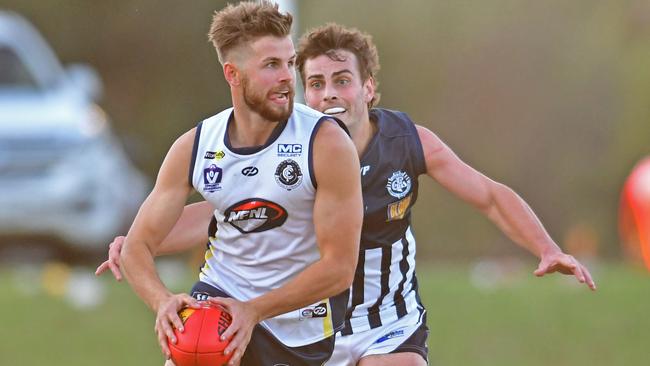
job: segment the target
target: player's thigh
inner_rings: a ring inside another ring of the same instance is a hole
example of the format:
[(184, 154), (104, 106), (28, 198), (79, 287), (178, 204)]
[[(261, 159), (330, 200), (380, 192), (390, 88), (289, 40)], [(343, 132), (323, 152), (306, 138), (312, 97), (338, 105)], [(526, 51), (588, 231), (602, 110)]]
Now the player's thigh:
[(375, 330), (383, 330), (379, 333), (375, 333), (375, 337), (373, 342), (363, 354), (358, 364), (363, 365), (426, 365), (428, 357), (428, 349), (427, 342), (429, 330), (426, 324), (426, 313), (416, 313), (414, 312), (400, 319)]
[(427, 362), (419, 354), (411, 352), (405, 352), (401, 353), (397, 353), (376, 355), (369, 355), (362, 358), (357, 365), (360, 366), (392, 366), (396, 365), (405, 366), (426, 366)]

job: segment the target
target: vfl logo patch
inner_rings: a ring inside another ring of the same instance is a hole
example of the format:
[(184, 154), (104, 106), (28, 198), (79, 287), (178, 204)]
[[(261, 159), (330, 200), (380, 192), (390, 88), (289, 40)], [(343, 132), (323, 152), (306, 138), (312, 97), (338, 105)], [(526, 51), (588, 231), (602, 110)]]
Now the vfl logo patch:
[(224, 151), (213, 152), (211, 151), (206, 151), (204, 155), (204, 159), (214, 159), (219, 160), (226, 156)]
[(209, 167), (204, 169), (204, 186), (203, 190), (207, 192), (214, 192), (221, 189), (221, 185), (220, 185), (222, 178), (222, 173), (223, 173), (222, 169), (213, 164), (212, 163)]
[(396, 338), (404, 336), (404, 330), (395, 330), (397, 331), (393, 331), (379, 338), (375, 343), (381, 343), (386, 341), (390, 339)]
[(403, 198), (410, 192), (411, 188), (411, 179), (406, 172), (398, 171), (394, 172), (388, 180), (386, 187), (390, 195), (394, 197), (399, 199)]
[(257, 175), (259, 171), (258, 168), (250, 166), (242, 169), (241, 173), (245, 176), (253, 176)]
[(409, 194), (407, 197), (399, 201), (389, 204), (387, 208), (387, 222), (395, 220), (403, 219), (409, 208), (411, 202), (412, 194)]
[(302, 145), (300, 144), (278, 144), (277, 151), (278, 156), (285, 157), (293, 157), (300, 156), (302, 152)]
[(297, 162), (290, 159), (288, 159), (281, 162), (276, 169), (275, 173), (275, 177), (277, 184), (286, 189), (291, 190), (295, 188), (301, 184), (303, 177), (301, 170)]
[(327, 303), (321, 303), (313, 307), (306, 308), (300, 309), (300, 314), (299, 319), (302, 320), (308, 318), (323, 318), (327, 316), (328, 312)]
[(224, 213), (224, 221), (230, 224), (243, 234), (254, 233), (266, 231), (282, 225), (286, 220), (288, 215), (285, 209), (277, 204), (263, 199), (255, 198), (251, 198), (239, 202), (226, 209)]

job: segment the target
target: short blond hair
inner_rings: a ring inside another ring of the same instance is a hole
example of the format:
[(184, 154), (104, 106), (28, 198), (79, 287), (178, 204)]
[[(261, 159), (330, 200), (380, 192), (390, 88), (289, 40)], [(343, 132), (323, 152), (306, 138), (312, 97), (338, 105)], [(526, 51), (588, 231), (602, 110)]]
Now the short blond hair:
[(290, 35), (292, 16), (288, 13), (280, 13), (277, 4), (268, 1), (252, 2), (247, 1), (235, 5), (229, 4), (222, 10), (215, 12), (208, 36), (215, 48), (220, 62), (223, 64), (228, 58), (230, 50), (264, 36), (286, 37)]

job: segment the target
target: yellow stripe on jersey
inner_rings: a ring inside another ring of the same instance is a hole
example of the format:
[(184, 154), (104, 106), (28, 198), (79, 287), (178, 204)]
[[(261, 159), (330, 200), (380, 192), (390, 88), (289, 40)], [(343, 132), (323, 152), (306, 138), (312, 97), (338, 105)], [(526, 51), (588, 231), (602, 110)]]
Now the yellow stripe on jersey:
[(323, 318), (323, 325), (324, 335), (325, 337), (329, 337), (333, 335), (334, 334), (333, 327), (333, 323), (330, 302), (328, 298), (325, 302), (327, 309), (327, 313), (326, 317)]
[(200, 270), (200, 272), (201, 272), (207, 275), (204, 271), (205, 270), (210, 269), (210, 267), (208, 263), (208, 260), (214, 257), (214, 253), (212, 252), (213, 246), (213, 244), (216, 240), (216, 236), (210, 236), (209, 239), (210, 244), (206, 250), (204, 256), (205, 261), (204, 264)]

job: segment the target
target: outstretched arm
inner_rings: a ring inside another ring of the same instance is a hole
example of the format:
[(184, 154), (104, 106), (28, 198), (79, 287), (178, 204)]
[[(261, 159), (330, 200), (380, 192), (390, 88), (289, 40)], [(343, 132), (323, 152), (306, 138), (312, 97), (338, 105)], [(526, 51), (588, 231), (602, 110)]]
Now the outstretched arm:
[[(206, 243), (208, 239), (208, 228), (214, 209), (207, 201), (203, 201), (187, 205), (183, 208), (183, 212), (171, 231), (165, 238), (157, 249), (155, 256), (179, 253)], [(95, 274), (100, 275), (107, 270), (110, 269), (117, 282), (122, 280), (122, 274), (120, 268), (120, 258), (125, 236), (116, 236), (109, 245), (108, 259), (97, 267)]]
[(492, 180), (477, 171), (462, 161), (434, 134), (429, 130), (421, 126), (417, 126), (418, 133), (423, 146), (427, 174), (437, 181), (446, 189), (461, 199), (477, 208), (505, 233), (509, 238), (541, 259), (535, 275), (542, 276), (547, 273), (560, 272), (566, 274), (573, 274), (581, 283), (585, 283), (594, 291), (596, 286), (587, 268), (570, 255), (563, 253), (544, 228), (540, 221), (525, 201), (510, 188)]

